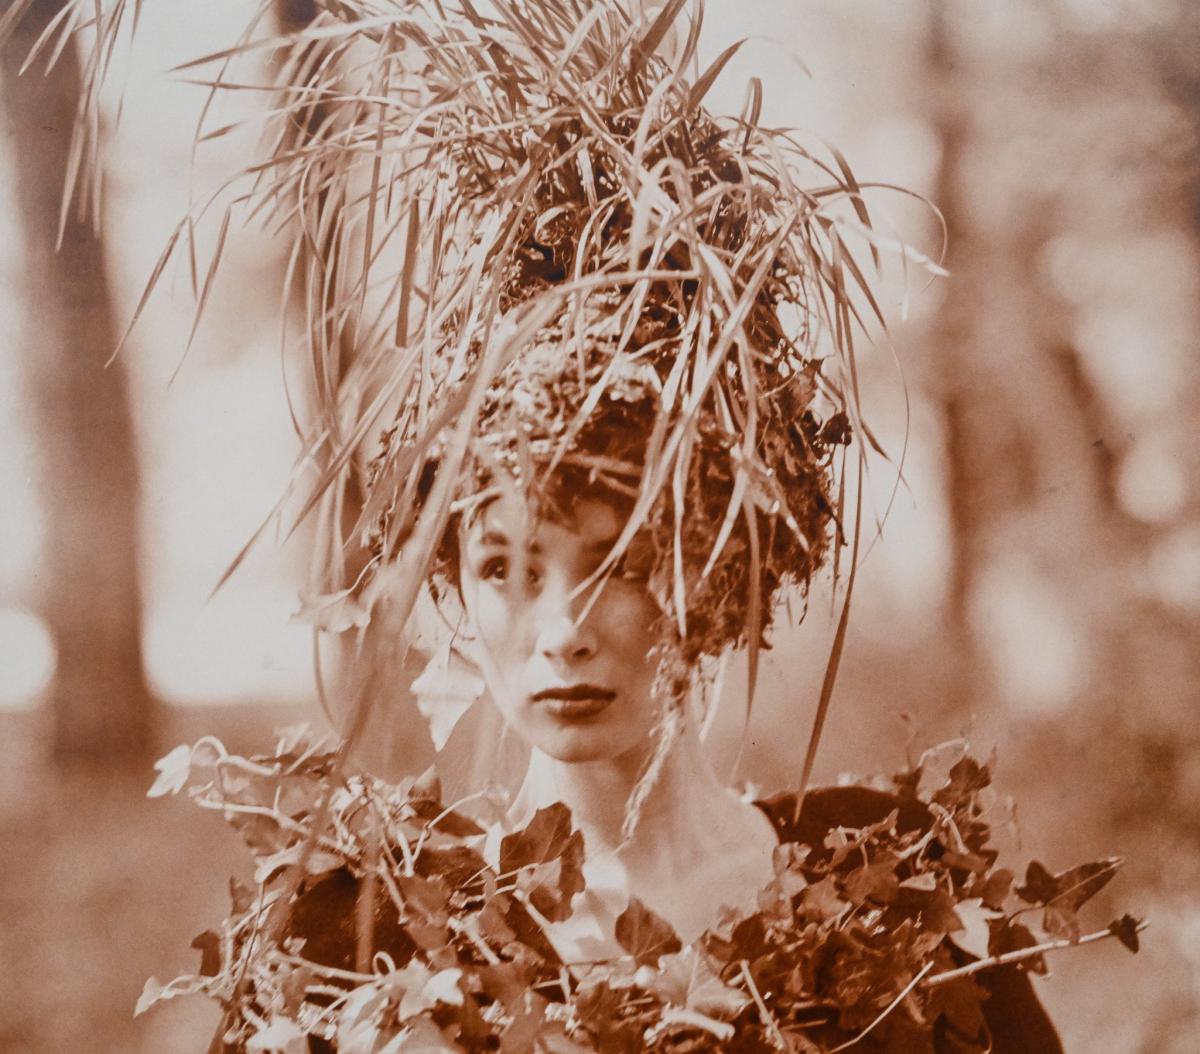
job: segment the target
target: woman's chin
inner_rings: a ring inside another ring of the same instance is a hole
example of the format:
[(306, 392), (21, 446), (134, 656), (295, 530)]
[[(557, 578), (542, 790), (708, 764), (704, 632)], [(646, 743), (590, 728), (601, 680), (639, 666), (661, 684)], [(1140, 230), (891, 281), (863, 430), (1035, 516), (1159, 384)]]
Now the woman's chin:
[(614, 729), (600, 724), (593, 725), (565, 724), (556, 726), (539, 728), (537, 736), (531, 737), (531, 744), (544, 754), (562, 763), (584, 763), (611, 760), (628, 751), (634, 744), (626, 742), (627, 737), (614, 733)]

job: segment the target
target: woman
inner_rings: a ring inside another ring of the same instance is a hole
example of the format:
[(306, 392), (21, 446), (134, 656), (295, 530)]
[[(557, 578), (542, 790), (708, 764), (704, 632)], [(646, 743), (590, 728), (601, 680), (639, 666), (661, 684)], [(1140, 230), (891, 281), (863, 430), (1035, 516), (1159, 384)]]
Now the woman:
[[(306, 436), (325, 542), (317, 576), (319, 625), (360, 628), (357, 696), (341, 750), (327, 756), (288, 741), (273, 758), (244, 762), (206, 744), (187, 755), (214, 768), (204, 796), (245, 827), (260, 858), (257, 892), (242, 896), (189, 986), (221, 999), (227, 1014), (214, 1048), (384, 1050), (820, 1050), (1054, 1052), (1059, 1043), (1021, 973), (970, 959), (1010, 952), (1036, 965), (1036, 939), (1017, 917), (1034, 906), (1071, 914), (1104, 876), (1035, 876), (1014, 893), (986, 843), (985, 768), (963, 759), (939, 782), (918, 768), (884, 791), (854, 788), (746, 802), (722, 784), (701, 751), (696, 720), (707, 661), (744, 646), (751, 670), (786, 589), (803, 589), (842, 537), (840, 467), (864, 463), (853, 336), (876, 305), (864, 268), (880, 248), (862, 190), (838, 155), (823, 163), (785, 132), (758, 126), (762, 87), (752, 82), (743, 115), (717, 119), (702, 104), (732, 49), (692, 80), (700, 14), (660, 53), (684, 5), (674, 0), (652, 17), (632, 17), (616, 2), (495, 0), (488, 10), (427, 0), (379, 4), (338, 0), (306, 31), (264, 46), (283, 49), (284, 77), (269, 158), (248, 170), (250, 201), (294, 231), (291, 277), (301, 275), (316, 410)], [(404, 657), (414, 603), (425, 588), (478, 664), (493, 702), (531, 754), (523, 785), (488, 838), (475, 801), (445, 805), (433, 785), (345, 776), (345, 756), (370, 726), (365, 714), (395, 695), (389, 664)]]

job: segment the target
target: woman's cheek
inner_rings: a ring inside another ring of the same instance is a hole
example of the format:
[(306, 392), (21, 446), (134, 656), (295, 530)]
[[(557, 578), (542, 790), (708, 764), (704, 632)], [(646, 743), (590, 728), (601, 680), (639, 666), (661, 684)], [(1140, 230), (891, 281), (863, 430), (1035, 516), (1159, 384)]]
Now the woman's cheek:
[(622, 643), (635, 645), (635, 655), (643, 651), (650, 633), (658, 617), (658, 608), (639, 586), (621, 584), (615, 592), (607, 613), (607, 620), (613, 637)]
[(505, 592), (482, 582), (476, 595), (474, 626), (508, 693), (520, 694), (524, 683), (526, 666), (532, 653), (531, 629), (527, 612), (512, 604)]

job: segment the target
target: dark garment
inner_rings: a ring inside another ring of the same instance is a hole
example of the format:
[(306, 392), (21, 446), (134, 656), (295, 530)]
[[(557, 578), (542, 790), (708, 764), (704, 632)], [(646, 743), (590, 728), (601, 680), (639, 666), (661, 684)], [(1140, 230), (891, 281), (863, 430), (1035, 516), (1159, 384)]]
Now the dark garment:
[[(887, 792), (856, 786), (813, 789), (805, 797), (798, 818), (795, 812), (796, 794), (784, 793), (757, 803), (771, 821), (781, 842), (797, 843), (810, 848), (810, 862), (817, 862), (828, 853), (824, 845), (827, 834), (837, 827), (862, 828), (883, 820), (894, 810), (898, 810), (897, 827), (901, 833), (928, 828), (929, 816), (923, 804), (915, 799), (902, 799)], [(1033, 990), (1027, 974), (1013, 965), (983, 970), (973, 977), (990, 994), (983, 1004), (984, 1019), (991, 1036), (991, 1054), (1062, 1054), (1063, 1049), (1058, 1034)], [(934, 1045), (939, 1053), (957, 1050), (957, 1045), (947, 1035), (940, 1035)], [(971, 957), (962, 953), (962, 963), (971, 962)]]

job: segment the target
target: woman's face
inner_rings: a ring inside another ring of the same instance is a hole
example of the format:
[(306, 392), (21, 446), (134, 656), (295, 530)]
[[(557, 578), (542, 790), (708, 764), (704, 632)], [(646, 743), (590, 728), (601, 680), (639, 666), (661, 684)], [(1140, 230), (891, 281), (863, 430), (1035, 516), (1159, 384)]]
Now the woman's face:
[(480, 642), (485, 676), (492, 694), (509, 724), (532, 746), (561, 761), (582, 762), (644, 755), (659, 712), (651, 694), (657, 662), (650, 654), (660, 613), (646, 588), (646, 551), (636, 539), (619, 568), (583, 615), (592, 587), (581, 588), (610, 550), (624, 523), (619, 511), (601, 498), (578, 501), (567, 523), (534, 519), (516, 494), (495, 499), (466, 530), (461, 549), (461, 584), (467, 615)]

